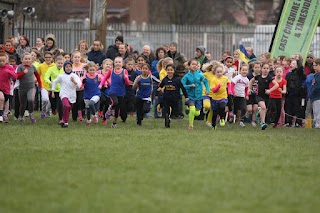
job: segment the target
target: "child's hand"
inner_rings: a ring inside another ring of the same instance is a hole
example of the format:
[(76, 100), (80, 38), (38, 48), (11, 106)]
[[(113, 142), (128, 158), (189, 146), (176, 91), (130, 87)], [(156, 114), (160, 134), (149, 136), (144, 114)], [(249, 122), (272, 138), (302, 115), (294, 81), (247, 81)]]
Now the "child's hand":
[(195, 86), (195, 84), (191, 84), (190, 87), (194, 88)]
[(268, 88), (266, 91), (265, 89), (265, 94), (269, 95), (270, 94), (270, 90)]
[(278, 88), (278, 91), (282, 93), (283, 89), (282, 91), (282, 88)]
[(247, 100), (249, 100), (249, 96), (247, 94), (246, 99)]
[(28, 69), (27, 68), (23, 71), (26, 75), (28, 73)]
[(72, 83), (77, 84), (77, 82), (75, 81), (73, 77), (70, 78), (71, 82), (74, 82)]
[(55, 98), (55, 95), (53, 90), (52, 92), (52, 96), (51, 94), (52, 98)]
[(209, 92), (205, 92), (205, 95), (208, 96), (209, 94)]
[(189, 100), (189, 98), (185, 98), (185, 102), (188, 102)]
[(100, 89), (103, 87), (100, 85), (97, 87)]

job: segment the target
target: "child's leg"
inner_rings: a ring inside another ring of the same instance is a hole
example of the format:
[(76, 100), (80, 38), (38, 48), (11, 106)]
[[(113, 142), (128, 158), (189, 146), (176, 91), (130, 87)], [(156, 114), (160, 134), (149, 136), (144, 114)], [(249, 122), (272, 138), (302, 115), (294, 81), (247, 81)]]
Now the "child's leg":
[(105, 99), (104, 103), (103, 112), (103, 120), (106, 121), (105, 113), (106, 113), (110, 104), (110, 98), (105, 96), (106, 95), (102, 94), (101, 98)]
[(252, 121), (255, 122), (256, 122), (256, 117), (258, 106), (258, 104), (253, 104), (252, 107), (253, 108), (252, 111)]
[(315, 121), (315, 128), (320, 128), (320, 100), (317, 100), (313, 102), (313, 110)]
[(279, 99), (275, 99), (275, 109), (276, 111), (275, 118), (274, 122), (275, 120), (275, 125), (279, 125), (279, 121), (281, 113), (282, 105), (282, 100), (280, 97)]
[(70, 103), (67, 97), (64, 98), (60, 101), (62, 101), (63, 109), (63, 120), (65, 124), (68, 124), (70, 113), (71, 108), (72, 108)]
[(137, 124), (141, 124), (141, 120), (142, 121), (144, 116), (143, 107), (143, 100), (138, 98), (136, 100), (136, 108), (137, 120)]
[(246, 99), (242, 97), (242, 98), (239, 99), (239, 103), (241, 112), (240, 117), (240, 121), (244, 122), (244, 120), (247, 108), (246, 103)]
[(210, 110), (207, 117), (207, 124), (211, 123), (212, 121), (213, 116), (213, 112), (211, 108)]
[(98, 96), (94, 96), (90, 99), (89, 104), (89, 108), (92, 114), (92, 115), (96, 115), (99, 103), (100, 97)]
[(28, 109), (29, 113), (33, 113), (34, 109), (34, 105), (35, 91), (36, 91), (35, 88), (33, 88), (27, 91), (27, 97)]
[(205, 112), (208, 112), (209, 111), (211, 107), (210, 98), (206, 96), (207, 97), (203, 99), (203, 107)]
[(54, 92), (57, 102), (57, 107), (59, 119), (59, 121), (61, 121), (63, 116), (63, 109), (61, 100), (59, 96), (59, 92)]
[(16, 89), (14, 91), (14, 112), (15, 110), (14, 115), (16, 119), (18, 119), (20, 114), (20, 102), (19, 95), (19, 91), (20, 90)]
[(287, 123), (290, 127), (292, 125), (293, 113), (293, 104), (292, 97), (288, 96), (287, 98), (286, 96), (285, 102), (285, 106), (284, 104), (285, 109), (285, 113), (286, 113), (285, 117), (286, 125)]
[(20, 105), (19, 114), (21, 117), (23, 116), (27, 106), (27, 91), (26, 91), (19, 89), (19, 101)]
[(87, 123), (91, 122), (91, 115), (89, 103), (91, 101), (88, 99), (84, 99), (85, 106), (86, 110), (86, 113)]
[(258, 105), (261, 109), (260, 114), (261, 123), (265, 123), (266, 111), (266, 106), (264, 101), (260, 101), (259, 100)]
[(194, 105), (194, 103), (190, 103), (189, 106), (189, 126), (193, 126), (195, 115), (196, 109)]
[(218, 113), (217, 110), (212, 110), (213, 115), (212, 118), (212, 127), (215, 127), (216, 126), (216, 122)]
[(52, 94), (53, 93), (49, 92), (49, 97), (51, 108), (53, 114), (55, 114), (57, 110), (57, 98), (60, 96), (57, 97), (56, 95), (53, 99)]
[(0, 92), (0, 116), (3, 116), (4, 107), (4, 103), (5, 99), (4, 94), (1, 90)]
[(220, 119), (223, 119), (224, 121), (225, 117), (226, 113), (225, 114), (226, 102), (220, 102), (218, 106), (218, 108), (217, 112), (220, 117)]
[(41, 89), (42, 105), (42, 112), (41, 117), (44, 118), (45, 116), (46, 111), (47, 113), (47, 107), (49, 103), (49, 96), (48, 91), (44, 88)]

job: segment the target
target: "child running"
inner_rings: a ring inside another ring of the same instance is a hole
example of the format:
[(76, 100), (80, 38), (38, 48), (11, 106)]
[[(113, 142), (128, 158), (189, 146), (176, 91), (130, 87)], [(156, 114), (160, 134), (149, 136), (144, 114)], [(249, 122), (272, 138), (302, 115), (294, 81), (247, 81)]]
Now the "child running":
[[(164, 98), (163, 96), (164, 101), (165, 121), (165, 126), (166, 128), (170, 128), (170, 115), (172, 113), (173, 117), (177, 117), (179, 100), (181, 97), (180, 92), (180, 88), (182, 91), (186, 102), (189, 101), (188, 95), (186, 91), (186, 90), (181, 82), (179, 77), (174, 75), (175, 69), (175, 68), (174, 64), (168, 64), (166, 67), (167, 76), (162, 80), (159, 86), (158, 91), (162, 91), (163, 86), (164, 88)], [(170, 108), (171, 106), (172, 111), (170, 114)]]
[(40, 89), (42, 89), (42, 82), (39, 74), (36, 69), (32, 64), (31, 54), (29, 53), (24, 53), (22, 57), (22, 64), (19, 65), (17, 69), (17, 76), (19, 80), (20, 84), (19, 85), (19, 96), (20, 108), (19, 119), (21, 123), (25, 123), (24, 117), (24, 113), (27, 107), (29, 112), (29, 116), (31, 123), (35, 123), (36, 121), (33, 114), (34, 107), (35, 89), (36, 91), (35, 86), (34, 77), (36, 77)]
[[(264, 130), (268, 127), (265, 121), (267, 109), (267, 105), (269, 102), (269, 94), (278, 88), (278, 83), (273, 79), (269, 75), (269, 65), (268, 63), (264, 63), (263, 62), (262, 67), (261, 75), (256, 76), (251, 79), (249, 84), (249, 88), (252, 88), (252, 84), (256, 84), (258, 88), (257, 91), (256, 97), (256, 101), (261, 110), (260, 109), (260, 113), (256, 116), (260, 116), (260, 121), (261, 129)], [(269, 89), (269, 85), (272, 81), (273, 87)]]
[(220, 117), (220, 126), (225, 126), (225, 109), (228, 102), (228, 93), (232, 94), (231, 90), (230, 81), (228, 77), (223, 75), (224, 71), (224, 68), (222, 64), (217, 64), (217, 65), (213, 67), (213, 72), (215, 73), (215, 77), (211, 80), (210, 85), (210, 89), (211, 89), (213, 93), (211, 103), (211, 107), (213, 112), (212, 123), (212, 127), (215, 131), (216, 128), (216, 123), (218, 114)]
[[(275, 76), (274, 80), (278, 83), (279, 87), (275, 90), (270, 93), (270, 101), (269, 108), (270, 112), (275, 115), (274, 120), (274, 124), (273, 128), (278, 128), (280, 116), (281, 114), (282, 104), (282, 100), (283, 94), (286, 94), (286, 85), (287, 81), (286, 80), (282, 78), (283, 74), (283, 67), (279, 66), (275, 68)], [(269, 86), (271, 88), (274, 86), (271, 82)]]
[(53, 81), (52, 86), (52, 96), (54, 97), (55, 93), (54, 92), (58, 83), (60, 83), (60, 91), (59, 95), (62, 102), (63, 108), (63, 123), (61, 123), (61, 127), (63, 128), (67, 128), (68, 126), (69, 119), (70, 113), (72, 106), (76, 101), (77, 95), (76, 97), (76, 92), (81, 86), (81, 81), (79, 77), (74, 73), (72, 73), (72, 64), (70, 61), (66, 61), (63, 66), (64, 72), (64, 73), (60, 75)]
[(16, 74), (13, 68), (9, 65), (7, 63), (8, 56), (7, 56), (6, 52), (1, 50), (0, 53), (0, 122), (8, 123), (9, 121), (8, 116), (7, 114), (3, 114), (4, 110), (8, 110), (10, 109), (6, 108), (10, 106), (5, 104), (9, 101), (10, 94), (11, 80), (16, 80)]
[(193, 129), (194, 118), (200, 115), (200, 111), (202, 108), (202, 88), (204, 84), (206, 88), (206, 95), (209, 95), (210, 88), (209, 87), (208, 81), (204, 76), (202, 72), (198, 69), (198, 63), (197, 59), (191, 59), (188, 63), (189, 68), (189, 72), (183, 77), (181, 81), (183, 85), (187, 92), (189, 99), (185, 104), (189, 106), (189, 124), (188, 129)]
[[(51, 93), (49, 96), (52, 112), (52, 113), (54, 116), (58, 110), (59, 122), (60, 125), (63, 121), (62, 120), (63, 113), (62, 115), (62, 105), (61, 100), (59, 96), (60, 88), (60, 84), (57, 85), (54, 91), (52, 89), (52, 82), (60, 75), (64, 73), (63, 66), (64, 62), (64, 58), (60, 55), (56, 57), (55, 62), (55, 66), (49, 68), (45, 74), (44, 79), (44, 80), (48, 85), (48, 89)], [(52, 91), (54, 92), (55, 96), (56, 97), (52, 97)]]
[(123, 69), (123, 58), (121, 57), (116, 57), (114, 61), (114, 69), (108, 71), (108, 72), (103, 78), (99, 86), (100, 90), (110, 76), (111, 78), (111, 85), (109, 85), (109, 93), (111, 104), (108, 109), (106, 113), (106, 118), (109, 119), (112, 113), (112, 110), (114, 110), (114, 120), (112, 125), (110, 126), (113, 128), (117, 128), (117, 119), (119, 115), (119, 109), (120, 111), (123, 107), (123, 99), (126, 93), (125, 85), (129, 85), (133, 83), (129, 80), (127, 70)]
[(87, 120), (86, 125), (90, 127), (91, 121), (91, 115), (93, 115), (93, 121), (96, 125), (98, 122), (98, 114), (97, 116), (98, 103), (100, 99), (101, 92), (99, 88), (98, 88), (101, 81), (101, 75), (97, 74), (96, 71), (96, 65), (94, 62), (90, 62), (90, 63), (86, 65), (88, 67), (88, 71), (86, 75), (83, 77), (82, 82), (82, 86), (84, 89), (84, 101), (85, 103)]
[(248, 91), (249, 79), (247, 78), (248, 70), (249, 69), (248, 65), (245, 64), (241, 66), (240, 70), (240, 74), (239, 74), (232, 79), (231, 88), (231, 94), (235, 97), (233, 98), (234, 102), (234, 114), (237, 115), (239, 110), (241, 111), (240, 118), (240, 124), (239, 122), (240, 127), (245, 127), (244, 121), (244, 117), (246, 112), (246, 98), (248, 101)]
[(133, 85), (133, 89), (138, 88), (138, 90), (136, 96), (136, 101), (137, 121), (137, 125), (141, 126), (142, 125), (142, 121), (145, 113), (149, 113), (150, 109), (151, 100), (152, 86), (153, 88), (151, 75), (149, 74), (150, 70), (150, 68), (149, 64), (145, 64), (141, 66), (142, 70), (142, 74), (136, 78)]

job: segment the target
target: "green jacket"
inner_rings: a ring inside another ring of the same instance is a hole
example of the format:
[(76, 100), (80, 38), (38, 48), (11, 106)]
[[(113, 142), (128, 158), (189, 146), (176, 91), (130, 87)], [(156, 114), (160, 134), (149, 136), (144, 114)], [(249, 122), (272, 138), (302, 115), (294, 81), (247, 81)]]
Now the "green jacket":
[[(48, 85), (48, 89), (49, 91), (53, 90), (51, 88), (51, 84), (59, 75), (64, 73), (63, 67), (62, 69), (61, 67), (60, 71), (57, 66), (52, 66), (54, 67), (49, 68), (45, 74), (44, 79), (44, 80), (49, 86)], [(60, 84), (57, 84), (56, 89), (55, 87), (55, 92), (60, 92)]]

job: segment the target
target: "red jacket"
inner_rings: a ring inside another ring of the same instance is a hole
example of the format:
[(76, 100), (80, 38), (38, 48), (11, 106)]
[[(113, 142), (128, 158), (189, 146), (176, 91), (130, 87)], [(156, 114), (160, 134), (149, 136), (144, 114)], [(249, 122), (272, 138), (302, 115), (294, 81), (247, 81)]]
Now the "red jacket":
[(18, 79), (17, 78), (15, 71), (12, 66), (11, 66), (7, 64), (3, 67), (0, 67), (0, 90), (5, 94), (9, 95), (10, 93), (10, 86), (11, 84), (10, 79), (14, 80)]

